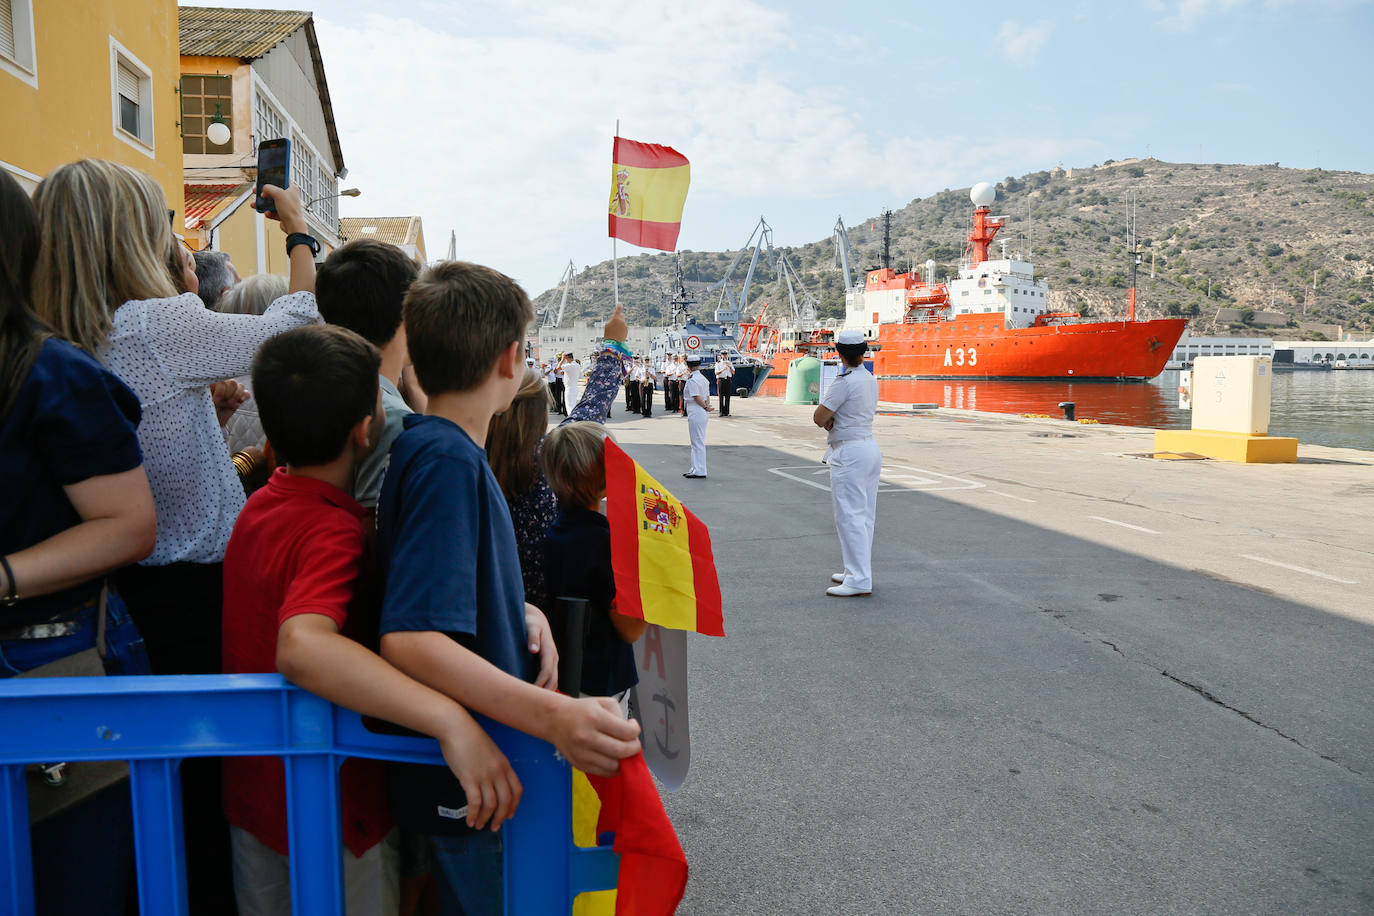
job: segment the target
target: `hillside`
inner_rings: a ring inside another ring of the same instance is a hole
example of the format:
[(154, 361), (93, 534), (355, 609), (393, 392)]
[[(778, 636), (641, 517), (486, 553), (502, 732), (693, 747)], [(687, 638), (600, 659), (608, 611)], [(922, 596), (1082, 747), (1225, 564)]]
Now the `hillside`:
[[(1144, 318), (1176, 314), (1195, 315), (1194, 333), (1254, 334), (1322, 338), (1341, 326), (1350, 331), (1374, 330), (1374, 175), (1247, 165), (1169, 163), (1149, 158), (1033, 173), (999, 182), (993, 212), (1011, 218), (994, 245), (994, 256), (1005, 239), (1008, 252), (1026, 249), (1028, 227), (1037, 274), (1049, 279), (1053, 307), (1099, 317), (1124, 315), (1131, 267), (1126, 240), (1127, 193), (1138, 194), (1137, 221), (1144, 261), (1139, 274), (1139, 314)], [(891, 213), (893, 266), (935, 259), (939, 278), (955, 273), (971, 213), (967, 187), (915, 200)], [(665, 324), (673, 263), (671, 254), (646, 254), (620, 259), (620, 295), (633, 324)], [(844, 285), (830, 238), (785, 250), (807, 287), (820, 299), (822, 320), (843, 317)], [(611, 263), (607, 261), (581, 271), (565, 317), (603, 317), (612, 308)], [(855, 282), (881, 259), (882, 219), (877, 214), (848, 229)], [(776, 264), (761, 256), (750, 293), (751, 314), (767, 301), (774, 321), (788, 308), (786, 292), (777, 281)], [(699, 292), (724, 274), (735, 251), (679, 253), (689, 285)], [(700, 294), (699, 315), (709, 318), (719, 293)], [(559, 288), (538, 295), (535, 308), (557, 307)], [(747, 261), (737, 271), (731, 286), (738, 292)]]

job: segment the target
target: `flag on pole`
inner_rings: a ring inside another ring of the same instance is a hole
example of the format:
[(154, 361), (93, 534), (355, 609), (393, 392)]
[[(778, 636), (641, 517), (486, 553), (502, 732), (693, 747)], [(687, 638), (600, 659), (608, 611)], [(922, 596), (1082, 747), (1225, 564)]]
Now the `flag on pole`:
[(607, 515), (611, 532), (612, 568), (616, 585), (616, 613), (671, 629), (693, 631), (712, 636), (724, 636), (721, 594), (707, 527), (612, 440), (605, 440)]
[(676, 249), (683, 209), (690, 181), (690, 165), (687, 159), (671, 147), (638, 142), (615, 137), (613, 151), (612, 178), (608, 211), (609, 236), (643, 247), (669, 251)]

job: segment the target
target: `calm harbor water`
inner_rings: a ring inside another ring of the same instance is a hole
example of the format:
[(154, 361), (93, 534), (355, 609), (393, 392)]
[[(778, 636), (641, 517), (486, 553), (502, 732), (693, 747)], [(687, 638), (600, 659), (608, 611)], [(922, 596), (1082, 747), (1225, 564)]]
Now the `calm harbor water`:
[[(879, 380), (880, 399), (900, 403), (934, 403), (944, 407), (1006, 413), (1034, 413), (1062, 416), (1057, 406), (1062, 400), (1076, 403), (1077, 417), (1113, 424), (1157, 428), (1189, 428), (1189, 412), (1178, 408), (1178, 370), (1168, 370), (1146, 383), (956, 380)], [(1374, 450), (1374, 371), (1369, 370), (1276, 372), (1272, 381), (1270, 435), (1294, 437), (1305, 444)], [(785, 394), (785, 379), (769, 379), (760, 395), (780, 397)]]

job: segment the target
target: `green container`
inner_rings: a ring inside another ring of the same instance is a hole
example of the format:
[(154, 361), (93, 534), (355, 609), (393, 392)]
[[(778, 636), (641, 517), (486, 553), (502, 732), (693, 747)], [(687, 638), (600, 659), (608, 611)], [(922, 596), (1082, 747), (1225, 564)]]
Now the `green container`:
[(785, 404), (818, 404), (819, 398), (821, 371), (821, 361), (814, 357), (806, 356), (790, 360), (788, 371)]

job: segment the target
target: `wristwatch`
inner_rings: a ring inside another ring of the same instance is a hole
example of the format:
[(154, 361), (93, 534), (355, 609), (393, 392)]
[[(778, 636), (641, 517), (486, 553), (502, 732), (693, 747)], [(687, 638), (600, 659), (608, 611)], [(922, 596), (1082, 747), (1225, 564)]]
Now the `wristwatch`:
[(286, 238), (286, 247), (288, 258), (295, 245), (305, 245), (309, 247), (313, 256), (318, 256), (321, 249), (320, 242), (308, 233), (297, 232), (288, 234)]

